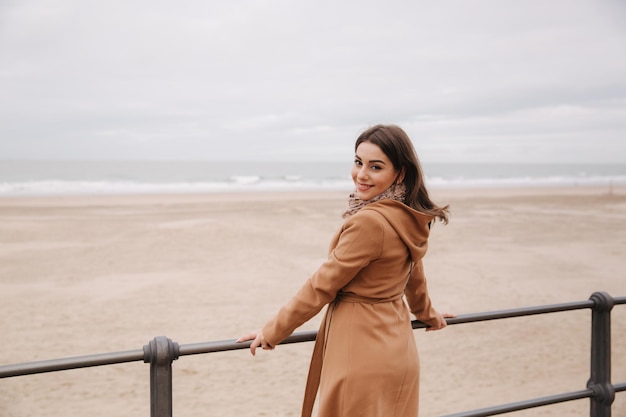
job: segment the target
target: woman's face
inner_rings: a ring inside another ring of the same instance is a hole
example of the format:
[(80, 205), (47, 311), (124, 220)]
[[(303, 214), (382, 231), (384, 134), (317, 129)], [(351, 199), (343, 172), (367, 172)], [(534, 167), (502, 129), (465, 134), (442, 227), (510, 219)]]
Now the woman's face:
[(370, 200), (388, 189), (397, 179), (400, 181), (404, 178), (399, 177), (398, 173), (389, 159), (378, 145), (368, 142), (362, 142), (357, 146), (354, 164), (352, 170), (352, 176), (356, 189), (357, 196), (362, 200)]

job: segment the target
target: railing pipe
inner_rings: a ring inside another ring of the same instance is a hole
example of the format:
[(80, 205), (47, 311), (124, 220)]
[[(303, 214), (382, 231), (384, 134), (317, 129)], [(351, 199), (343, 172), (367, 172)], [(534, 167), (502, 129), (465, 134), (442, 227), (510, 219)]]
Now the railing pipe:
[(179, 345), (168, 338), (163, 336), (159, 336), (152, 340), (149, 344), (144, 346), (144, 363), (150, 363), (150, 375), (151, 417), (172, 417), (173, 412), (172, 379), (172, 362), (179, 358)]
[[(250, 345), (252, 341), (238, 343), (231, 339), (232, 340), (227, 340), (181, 345), (180, 348), (180, 356), (199, 354), (226, 351), (242, 349), (247, 349)], [(282, 344), (288, 344), (312, 341), (316, 340), (317, 331), (307, 331), (295, 333), (280, 343)]]
[[(134, 350), (102, 354), (73, 357), (67, 358), (0, 366), (0, 378), (10, 377), (79, 368), (144, 360), (144, 354), (143, 350)], [(446, 320), (449, 325), (468, 323), (540, 314), (593, 308), (595, 302), (591, 300), (585, 300), (576, 302), (496, 311), (482, 313), (464, 314)], [(179, 345), (179, 356), (243, 349), (249, 348), (250, 342), (237, 343), (233, 339), (226, 340)], [(317, 331), (306, 331), (293, 334), (280, 344), (286, 344), (312, 341), (316, 339)], [(424, 328), (428, 326), (417, 320), (412, 320), (412, 329)], [(626, 297), (615, 297), (614, 304), (626, 304)]]
[(12, 377), (66, 370), (114, 364), (144, 360), (144, 352), (140, 350), (125, 351), (110, 353), (81, 356), (24, 363), (0, 366), (0, 378)]
[[(501, 319), (518, 317), (536, 315), (558, 312), (577, 310), (594, 307), (594, 302), (590, 300), (584, 300), (584, 301), (538, 306), (495, 311), (460, 315), (454, 318), (446, 319), (449, 326), (450, 325), (477, 322)], [(426, 327), (426, 325), (416, 320), (412, 322), (413, 329)]]
[(539, 398), (496, 406), (446, 415), (442, 417), (484, 417), (502, 414), (559, 403), (592, 397), (593, 391), (589, 389), (579, 391)]
[(594, 303), (592, 310), (591, 341), (591, 347), (590, 378), (587, 384), (587, 388), (591, 389), (594, 393), (590, 401), (590, 417), (611, 417), (611, 407), (615, 397), (615, 390), (611, 383), (611, 311), (614, 305), (614, 301), (612, 297), (605, 292), (594, 292), (590, 298)]
[[(610, 366), (610, 315), (613, 305), (626, 304), (626, 296), (611, 298), (607, 293), (596, 292), (588, 300), (576, 302), (462, 315), (446, 320), (450, 325), (591, 308), (592, 316), (591, 374), (586, 390), (546, 397), (445, 416), (448, 417), (477, 417), (494, 415), (584, 398), (591, 398), (591, 417), (610, 417), (612, 404), (616, 392), (626, 391), (626, 383), (611, 384)], [(247, 349), (251, 342), (237, 343), (233, 340), (217, 341), (184, 345), (180, 346), (163, 335), (152, 340), (141, 350), (135, 350), (58, 359), (0, 366), (0, 378), (122, 363), (142, 360), (150, 365), (151, 403), (151, 417), (171, 417), (173, 408), (172, 399), (172, 362), (180, 356), (243, 349)], [(307, 331), (293, 334), (280, 344), (286, 344), (312, 341), (316, 339), (317, 331)], [(428, 327), (423, 323), (414, 319), (412, 329)]]
[[(584, 309), (591, 308), (594, 306), (594, 302), (590, 300), (585, 300), (576, 302), (503, 310), (489, 312), (459, 315), (454, 318), (445, 319), (449, 325), (468, 323), (525, 316)], [(221, 340), (223, 341), (204, 342), (192, 344), (180, 345), (180, 356), (199, 354), (242, 349), (248, 348), (251, 342), (237, 343), (233, 340)], [(314, 341), (318, 331), (307, 331), (303, 332), (295, 333), (280, 343), (285, 344)], [(428, 326), (419, 320), (413, 320), (411, 324), (413, 329), (425, 328)]]

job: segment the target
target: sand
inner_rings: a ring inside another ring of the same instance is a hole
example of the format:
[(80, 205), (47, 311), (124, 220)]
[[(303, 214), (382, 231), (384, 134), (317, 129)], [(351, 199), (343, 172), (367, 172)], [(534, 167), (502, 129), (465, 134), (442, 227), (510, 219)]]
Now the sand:
[[(0, 198), (0, 285), (2, 345), (0, 359), (2, 365), (32, 361), (140, 349), (156, 336), (164, 335), (181, 344), (233, 339), (264, 324), (324, 259), (331, 236), (340, 224), (346, 196), (339, 193), (255, 193), (242, 194)], [(450, 225), (437, 224), (432, 231), (425, 267), (434, 304), (440, 309), (460, 314), (584, 300), (597, 290), (616, 296), (626, 296), (626, 188), (534, 188), (431, 191), (435, 201), (452, 205)], [(439, 332), (415, 331), (422, 364), (421, 416), (437, 416), (498, 404), (584, 389), (589, 376), (590, 310), (453, 326)], [(174, 365), (174, 416), (298, 416), (312, 343), (302, 343), (251, 356), (246, 350), (181, 357)], [(149, 365), (137, 362), (0, 380), (0, 416), (149, 416)], [(613, 382), (626, 382), (626, 305), (613, 309)], [(514, 414), (518, 416), (589, 416), (588, 400), (582, 400)], [(626, 416), (626, 393), (618, 393), (612, 415)], [(317, 329), (319, 315), (300, 330)]]

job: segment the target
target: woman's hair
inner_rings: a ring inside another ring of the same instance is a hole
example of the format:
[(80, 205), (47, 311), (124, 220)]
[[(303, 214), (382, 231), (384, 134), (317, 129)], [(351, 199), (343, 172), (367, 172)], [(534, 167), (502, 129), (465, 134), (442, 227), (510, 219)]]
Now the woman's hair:
[(385, 125), (379, 124), (365, 130), (357, 139), (355, 145), (355, 152), (359, 145), (364, 142), (372, 143), (378, 146), (390, 160), (397, 171), (404, 173), (403, 182), (406, 188), (405, 204), (420, 212), (434, 216), (443, 222), (447, 224), (448, 220), (448, 206), (442, 207), (437, 206), (430, 198), (424, 182), (424, 178), (418, 158), (411, 141), (406, 133), (399, 127), (395, 125)]

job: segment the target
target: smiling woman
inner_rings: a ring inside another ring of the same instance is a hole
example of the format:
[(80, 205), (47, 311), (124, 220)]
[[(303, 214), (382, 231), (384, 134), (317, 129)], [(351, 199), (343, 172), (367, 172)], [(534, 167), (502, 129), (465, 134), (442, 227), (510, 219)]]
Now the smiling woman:
[(414, 417), (418, 415), (419, 381), (419, 362), (409, 311), (435, 331), (446, 327), (445, 317), (455, 316), (435, 310), (431, 303), (422, 266), (432, 222), (436, 219), (447, 222), (447, 206), (441, 209), (429, 199), (418, 160), (409, 138), (403, 130), (396, 126), (377, 125), (361, 133), (355, 144), (356, 154), (352, 174), (356, 190), (344, 215), (346, 219), (331, 241), (329, 257), (306, 282), (291, 300), (261, 329), (242, 336), (237, 342), (251, 340), (251, 353), (255, 356), (257, 348), (271, 350), (301, 325), (312, 318), (328, 303), (328, 308), (319, 330), (311, 361), (301, 416), (310, 417), (319, 390), (319, 417), (353, 416), (370, 417)]

